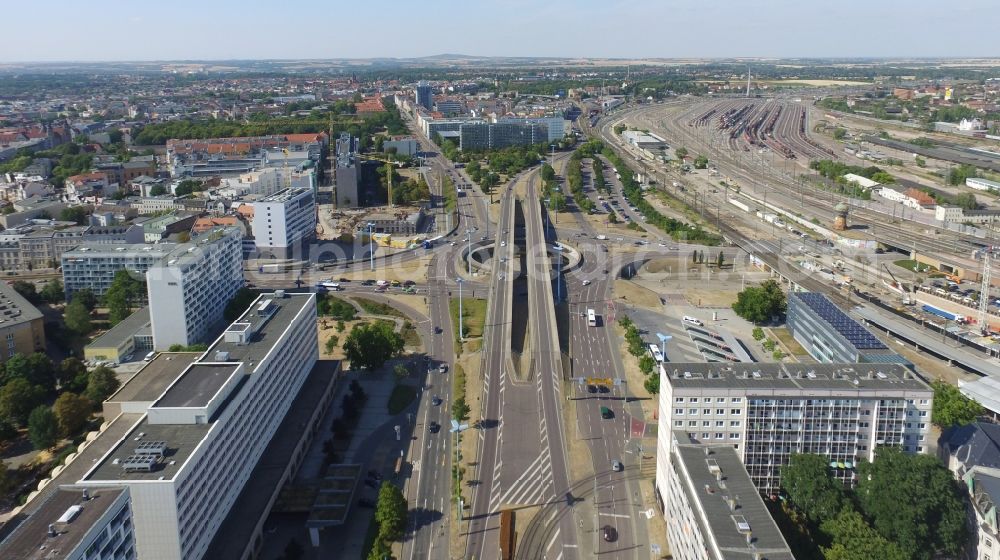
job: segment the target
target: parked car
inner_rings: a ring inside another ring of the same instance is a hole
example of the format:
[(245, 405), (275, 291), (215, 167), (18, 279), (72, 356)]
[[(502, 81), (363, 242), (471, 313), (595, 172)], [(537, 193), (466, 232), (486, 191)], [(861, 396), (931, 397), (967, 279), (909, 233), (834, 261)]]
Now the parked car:
[(621, 472), (623, 469), (623, 464), (618, 460), (612, 460), (611, 463), (612, 470), (615, 472)]
[(613, 526), (607, 525), (602, 528), (602, 538), (607, 542), (614, 542), (617, 538), (617, 531)]

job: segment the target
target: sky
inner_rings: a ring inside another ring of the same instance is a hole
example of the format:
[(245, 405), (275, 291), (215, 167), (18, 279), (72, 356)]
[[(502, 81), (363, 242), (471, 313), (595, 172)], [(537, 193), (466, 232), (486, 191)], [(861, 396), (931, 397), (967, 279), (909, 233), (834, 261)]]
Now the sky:
[(172, 0), (166, 3), (140, 0), (48, 0), (44, 3), (3, 1), (0, 10), (5, 26), (0, 62), (62, 61), (100, 61), (419, 57), (447, 53), (490, 56), (589, 57), (594, 58), (857, 57), (1000, 57), (1000, 44), (991, 28), (1000, 18), (1000, 0), (640, 0), (381, 0), (377, 1), (309, 0), (282, 1), (240, 0)]

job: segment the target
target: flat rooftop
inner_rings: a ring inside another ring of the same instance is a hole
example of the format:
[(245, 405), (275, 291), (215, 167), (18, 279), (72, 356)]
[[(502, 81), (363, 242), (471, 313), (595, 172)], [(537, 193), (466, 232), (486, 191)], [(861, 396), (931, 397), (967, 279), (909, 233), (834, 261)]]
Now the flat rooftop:
[(851, 393), (874, 391), (887, 392), (931, 391), (930, 387), (910, 370), (900, 364), (864, 363), (837, 364), (767, 363), (664, 363), (663, 367), (668, 381), (674, 388), (729, 389), (756, 390), (779, 394), (783, 391), (796, 392), (817, 391)]
[(238, 368), (238, 364), (212, 364), (196, 363), (189, 368), (163, 395), (153, 406), (158, 407), (205, 407), (212, 398)]
[[(260, 295), (245, 313), (232, 324), (247, 323), (258, 325), (258, 329), (248, 344), (226, 342), (224, 333), (212, 344), (205, 355), (209, 362), (219, 352), (228, 352), (229, 356), (228, 362), (253, 362), (256, 366), (271, 351), (274, 345), (295, 318), (315, 296), (310, 294), (288, 294), (283, 298), (278, 298), (272, 293), (265, 293)], [(269, 317), (260, 315), (259, 306), (265, 300), (270, 300), (275, 309)]]
[(187, 367), (198, 359), (201, 353), (177, 353), (161, 352), (124, 383), (116, 393), (109, 397), (108, 402), (152, 402), (161, 396), (164, 392), (183, 372)]
[(277, 202), (281, 203), (289, 201), (305, 192), (309, 192), (310, 189), (302, 187), (293, 187), (284, 189), (259, 199), (258, 202)]
[(140, 331), (150, 326), (151, 322), (148, 305), (134, 312), (116, 325), (86, 346), (93, 348), (112, 348), (116, 349), (120, 347), (128, 340), (132, 338)]
[[(12, 533), (0, 543), (0, 558), (7, 560), (55, 560), (65, 558), (81, 541), (94, 524), (126, 490), (125, 488), (105, 488), (89, 490), (90, 500), (83, 500), (82, 489), (66, 489), (60, 488), (46, 499), (43, 504)], [(71, 522), (57, 522), (73, 506), (79, 507)], [(49, 524), (53, 524), (57, 533), (56, 537), (49, 537), (48, 532)]]
[[(709, 445), (677, 443), (673, 460), (679, 460), (690, 479), (690, 486), (684, 487), (690, 504), (697, 502), (704, 514), (695, 516), (706, 541), (715, 540), (725, 560), (753, 560), (756, 552), (769, 560), (795, 560), (791, 551), (766, 507), (734, 448), (728, 445)], [(729, 499), (735, 500), (735, 508), (731, 507)]]
[[(123, 481), (172, 479), (179, 471), (201, 441), (215, 424), (211, 422), (203, 424), (149, 424), (148, 417), (143, 416), (141, 421), (123, 438), (117, 444), (82, 480), (87, 481)], [(126, 471), (121, 464), (127, 458), (136, 454), (136, 449), (142, 442), (165, 442), (166, 448), (164, 454), (149, 471)]]

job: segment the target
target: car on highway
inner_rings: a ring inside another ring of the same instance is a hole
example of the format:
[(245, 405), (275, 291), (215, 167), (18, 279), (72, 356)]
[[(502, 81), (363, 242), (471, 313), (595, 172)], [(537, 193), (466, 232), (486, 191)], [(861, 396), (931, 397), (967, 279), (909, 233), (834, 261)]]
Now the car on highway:
[(621, 472), (623, 469), (623, 465), (620, 461), (616, 459), (611, 461), (611, 466), (613, 471), (616, 472)]
[(587, 387), (587, 392), (590, 393), (597, 393), (598, 390), (596, 385), (592, 384), (588, 384)]
[(438, 368), (439, 373), (446, 373), (448, 370), (448, 365), (445, 363), (441, 363)]
[(617, 538), (617, 531), (613, 526), (607, 525), (602, 528), (601, 534), (603, 539), (607, 542), (614, 542)]
[(361, 282), (361, 285), (364, 286), (371, 286), (375, 285), (375, 281), (370, 279), (369, 279)]
[(432, 405), (437, 406), (441, 405), (443, 401), (442, 400), (438, 395), (434, 395), (432, 399)]
[(441, 426), (438, 422), (434, 421), (431, 421), (428, 427), (430, 433), (438, 433), (440, 430)]
[(600, 412), (602, 419), (610, 419), (614, 418), (614, 414), (609, 407), (600, 407)]

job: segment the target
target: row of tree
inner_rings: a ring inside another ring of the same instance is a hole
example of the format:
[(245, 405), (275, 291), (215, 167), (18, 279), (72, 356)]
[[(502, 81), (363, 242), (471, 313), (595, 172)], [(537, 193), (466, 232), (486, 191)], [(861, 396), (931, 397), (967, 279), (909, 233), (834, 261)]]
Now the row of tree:
[(406, 525), (407, 515), (407, 502), (400, 489), (386, 480), (380, 487), (375, 512), (375, 521), (377, 525), (377, 535), (366, 559), (371, 560), (384, 560), (391, 557), (390, 543), (402, 539)]
[(907, 454), (897, 447), (880, 447), (875, 462), (861, 462), (857, 467), (857, 487), (851, 490), (832, 475), (828, 457), (816, 454), (793, 454), (788, 464), (781, 469), (782, 486), (793, 508), (785, 512), (796, 526), (796, 531), (786, 531), (797, 557), (822, 557), (828, 560), (882, 559), (891, 560), (929, 560), (936, 557), (957, 557), (966, 542), (966, 494), (950, 472), (933, 455)]
[(628, 316), (623, 315), (619, 320), (619, 324), (625, 329), (625, 339), (628, 346), (629, 353), (638, 359), (638, 366), (645, 377), (644, 382), (644, 386), (647, 391), (652, 394), (658, 394), (659, 390), (659, 375), (655, 360), (649, 353), (646, 343), (642, 338), (641, 333)]

